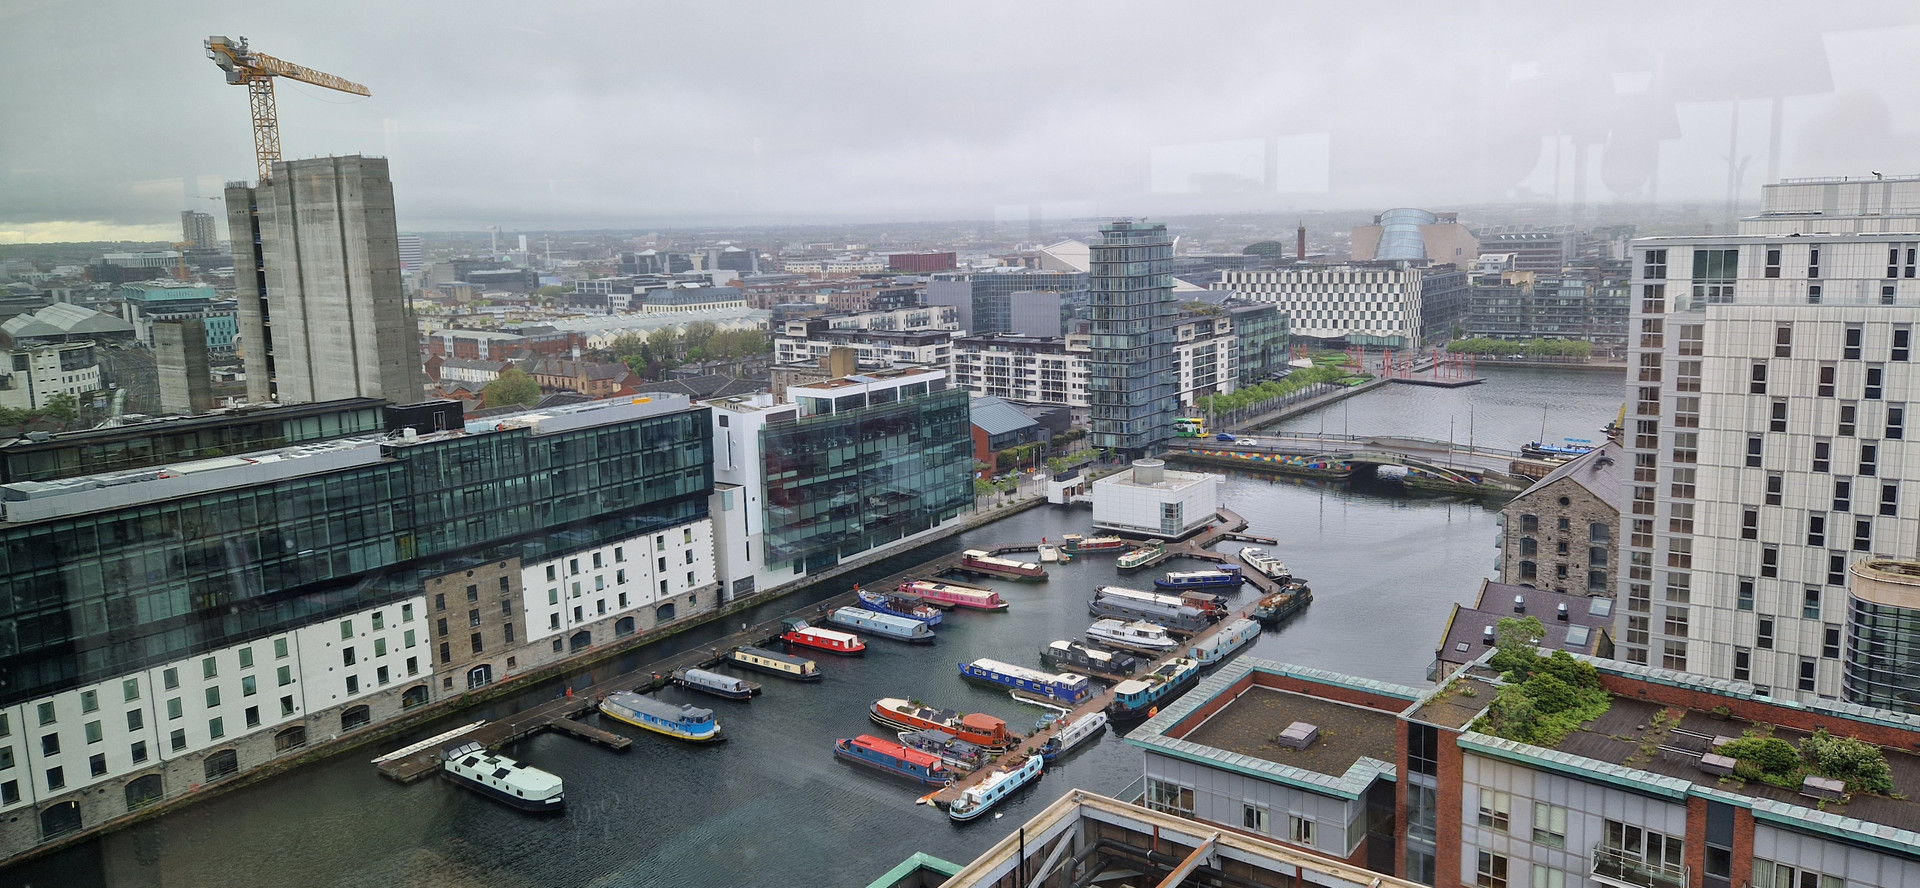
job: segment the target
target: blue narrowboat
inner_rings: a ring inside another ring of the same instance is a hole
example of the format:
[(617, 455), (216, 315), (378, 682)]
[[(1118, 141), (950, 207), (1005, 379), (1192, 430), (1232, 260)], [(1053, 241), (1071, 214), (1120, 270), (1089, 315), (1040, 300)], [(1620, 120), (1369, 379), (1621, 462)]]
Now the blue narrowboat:
[(599, 711), (612, 718), (651, 731), (691, 742), (712, 742), (724, 739), (712, 710), (688, 705), (675, 705), (629, 691), (617, 691), (608, 695), (599, 705)]
[(982, 657), (969, 663), (958, 664), (961, 677), (1009, 688), (1022, 697), (1053, 702), (1079, 704), (1092, 695), (1091, 683), (1085, 676), (1070, 674), (1050, 674), (1034, 669)]
[(837, 757), (859, 764), (911, 779), (926, 785), (940, 786), (952, 783), (953, 772), (947, 768), (939, 756), (870, 735), (863, 734), (853, 738), (843, 738), (835, 741), (834, 752)]
[(944, 611), (916, 599), (877, 591), (856, 588), (857, 597), (866, 609), (885, 614), (917, 620), (931, 627), (938, 627), (943, 620)]
[(1215, 588), (1237, 589), (1243, 581), (1239, 566), (1234, 565), (1225, 565), (1216, 569), (1193, 571), (1180, 571), (1170, 572), (1163, 577), (1155, 580), (1154, 584), (1157, 588), (1179, 590)]
[(1156, 712), (1158, 707), (1172, 700), (1196, 684), (1200, 674), (1200, 664), (1195, 660), (1184, 656), (1172, 659), (1139, 678), (1125, 680), (1115, 686), (1113, 702), (1105, 709), (1113, 723), (1137, 722), (1146, 719)]

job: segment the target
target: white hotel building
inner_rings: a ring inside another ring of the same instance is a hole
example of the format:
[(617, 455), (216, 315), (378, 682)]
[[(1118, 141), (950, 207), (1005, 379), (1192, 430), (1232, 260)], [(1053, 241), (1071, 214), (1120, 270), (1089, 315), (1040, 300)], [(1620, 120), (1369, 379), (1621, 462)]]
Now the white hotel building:
[(1762, 215), (1745, 221), (1737, 236), (1648, 238), (1634, 241), (1626, 445), (1633, 463), (1620, 532), (1624, 560), (1616, 632), (1621, 659), (1750, 683), (1782, 700), (1867, 699), (1846, 693), (1847, 657), (1863, 665), (1897, 653), (1848, 650), (1849, 565), (1876, 555), (1910, 559), (1920, 552), (1920, 449), (1908, 444), (1910, 401), (1920, 394), (1912, 337), (1920, 316), (1920, 179), (1851, 181), (1833, 178), (1768, 185)]
[(1296, 265), (1279, 269), (1223, 271), (1221, 280), (1210, 285), (1213, 290), (1233, 290), (1250, 300), (1275, 304), (1289, 319), (1292, 336), (1329, 340), (1342, 339), (1350, 344), (1399, 348), (1417, 347), (1423, 339), (1422, 284), (1428, 270), (1415, 263), (1384, 261), (1335, 265)]

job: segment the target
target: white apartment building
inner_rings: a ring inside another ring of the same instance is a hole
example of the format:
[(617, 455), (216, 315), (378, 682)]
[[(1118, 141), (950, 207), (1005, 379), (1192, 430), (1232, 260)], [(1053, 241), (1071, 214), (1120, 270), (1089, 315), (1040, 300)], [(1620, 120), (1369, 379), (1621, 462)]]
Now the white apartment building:
[(19, 409), (36, 409), (46, 406), (52, 396), (64, 394), (76, 397), (102, 389), (102, 378), (94, 343), (89, 341), (35, 345), (19, 345), (10, 350), (0, 350), (0, 407)]
[(1351, 344), (1400, 348), (1417, 347), (1422, 340), (1422, 281), (1426, 270), (1419, 265), (1398, 260), (1334, 265), (1296, 265), (1275, 270), (1225, 270), (1211, 289), (1236, 291), (1246, 299), (1279, 305), (1279, 311), (1289, 317), (1292, 336), (1344, 340)]
[(1084, 410), (1089, 406), (1086, 391), (1091, 338), (1089, 334), (1077, 334), (1062, 338), (1024, 336), (1016, 334), (990, 334), (956, 339), (952, 362), (954, 384), (978, 395), (991, 396), (1021, 403), (1055, 405)]
[(603, 641), (629, 636), (689, 615), (711, 611), (717, 604), (713, 523), (701, 520), (660, 532), (641, 534), (548, 560), (525, 563), (522, 572), (526, 641), (535, 648), (550, 647), (552, 656), (530, 657), (532, 663), (546, 662)]
[[(1849, 564), (1873, 556), (1911, 558), (1920, 548), (1920, 449), (1909, 451), (1904, 427), (1920, 378), (1911, 357), (1913, 329), (1920, 320), (1920, 232), (1914, 221), (1920, 182), (1820, 180), (1769, 186), (1765, 211), (1735, 236), (1651, 238), (1635, 241), (1626, 446), (1633, 464), (1619, 535), (1627, 568), (1619, 582), (1618, 655), (1627, 661), (1753, 683), (1760, 693), (1802, 702), (1841, 697)], [(1905, 225), (1860, 215), (1862, 207), (1906, 215)]]

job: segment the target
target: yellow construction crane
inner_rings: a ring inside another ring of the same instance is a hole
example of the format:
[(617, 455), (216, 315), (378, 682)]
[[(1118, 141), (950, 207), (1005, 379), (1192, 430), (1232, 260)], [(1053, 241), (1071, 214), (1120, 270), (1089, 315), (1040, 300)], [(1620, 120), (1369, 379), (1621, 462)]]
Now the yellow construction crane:
[(204, 43), (208, 57), (226, 72), (227, 83), (248, 86), (253, 122), (259, 181), (263, 185), (271, 179), (271, 165), (281, 157), (273, 81), (274, 76), (284, 77), (348, 93), (369, 97), (370, 92), (365, 86), (334, 76), (249, 50), (246, 38), (235, 40), (222, 36), (211, 36)]

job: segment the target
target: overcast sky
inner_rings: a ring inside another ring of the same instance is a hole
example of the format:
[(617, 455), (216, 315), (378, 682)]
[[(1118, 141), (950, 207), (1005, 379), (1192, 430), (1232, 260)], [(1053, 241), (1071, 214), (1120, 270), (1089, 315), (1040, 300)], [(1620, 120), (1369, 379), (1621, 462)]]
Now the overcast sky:
[(1920, 3), (1622, 3), (1446, 2), (952, 2), (948, 3), (498, 2), (404, 0), (252, 3), (134, 0), (3, 0), (0, 16), (0, 242), (179, 237), (179, 210), (220, 211), (221, 182), (255, 175), (246, 90), (228, 85), (201, 47), (208, 34), (250, 37), (253, 49), (368, 85), (369, 99), (279, 80), (282, 145), (287, 158), (358, 153), (390, 157), (402, 230), (606, 228), (795, 220), (1008, 219), (1316, 208), (1429, 207), (1504, 201), (1616, 203), (1753, 200), (1767, 177), (1920, 172)]

